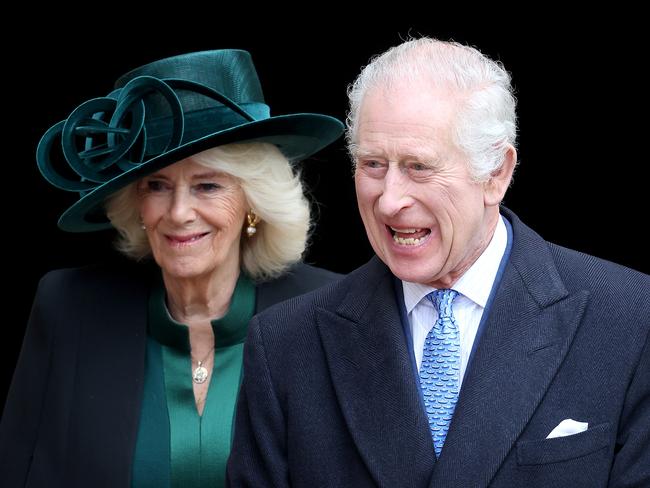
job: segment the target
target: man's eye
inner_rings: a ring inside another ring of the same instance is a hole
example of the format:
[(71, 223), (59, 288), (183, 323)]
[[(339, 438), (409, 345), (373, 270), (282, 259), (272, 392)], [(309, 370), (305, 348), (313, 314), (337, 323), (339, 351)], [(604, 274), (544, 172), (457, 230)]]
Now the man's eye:
[(378, 168), (382, 167), (382, 165), (380, 161), (374, 160), (367, 160), (363, 161), (363, 163), (364, 166), (370, 168)]

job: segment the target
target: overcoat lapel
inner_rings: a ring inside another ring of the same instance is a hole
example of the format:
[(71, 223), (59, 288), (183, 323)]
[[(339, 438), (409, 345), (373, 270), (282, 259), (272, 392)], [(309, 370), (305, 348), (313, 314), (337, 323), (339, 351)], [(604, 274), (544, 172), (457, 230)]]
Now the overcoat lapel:
[[(70, 420), (68, 453), (66, 461), (66, 479), (69, 486), (128, 486), (131, 476), (131, 468), (141, 404), (146, 337), (146, 315), (148, 291), (148, 279), (137, 273), (117, 273), (110, 276), (103, 274), (98, 280), (87, 279), (82, 286), (86, 294), (80, 300), (75, 314), (80, 323), (78, 363), (84, 367), (76, 367), (74, 385), (74, 398)], [(112, 297), (103, 302), (102, 296)]]
[(320, 309), (317, 313), (317, 322), (334, 386), (347, 426), (358, 449), (376, 483), (380, 486), (427, 486), (435, 460), (435, 456), (426, 418), (422, 409), (417, 385), (413, 373), (396, 303), (392, 276), (385, 266), (376, 258), (365, 266), (365, 273), (357, 274), (350, 284), (355, 293), (348, 294), (335, 312)]
[(588, 299), (587, 292), (568, 294), (553, 263), (546, 243), (511, 214), (505, 212), (513, 225), (514, 246), (487, 320), (485, 329), (464, 379), (459, 398), (441, 456), (434, 470), (430, 486), (463, 487), (484, 487), (488, 485), (535, 411), (563, 360), (575, 335)]

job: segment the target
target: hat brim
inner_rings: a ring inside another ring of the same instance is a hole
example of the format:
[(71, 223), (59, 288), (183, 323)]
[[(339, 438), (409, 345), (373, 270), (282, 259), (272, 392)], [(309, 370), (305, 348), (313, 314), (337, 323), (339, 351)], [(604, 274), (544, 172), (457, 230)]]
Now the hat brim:
[(332, 117), (319, 114), (292, 114), (258, 120), (211, 134), (182, 145), (148, 160), (108, 181), (85, 195), (63, 213), (58, 222), (59, 229), (70, 232), (88, 232), (106, 229), (112, 227), (105, 215), (103, 206), (107, 197), (129, 184), (145, 176), (200, 152), (222, 145), (237, 142), (267, 142), (276, 145), (291, 162), (302, 160), (314, 154), (340, 137), (344, 128), (340, 121)]

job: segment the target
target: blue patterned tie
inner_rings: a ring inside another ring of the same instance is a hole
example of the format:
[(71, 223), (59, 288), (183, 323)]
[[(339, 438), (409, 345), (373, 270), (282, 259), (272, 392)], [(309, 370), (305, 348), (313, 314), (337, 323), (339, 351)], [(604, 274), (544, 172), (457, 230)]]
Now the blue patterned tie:
[(452, 309), (452, 302), (458, 294), (456, 290), (442, 289), (430, 293), (427, 297), (433, 304), (439, 315), (437, 320), (425, 339), (422, 362), (420, 369), (420, 382), (436, 455), (439, 458), (457, 401), (459, 391), (460, 349), (459, 331)]

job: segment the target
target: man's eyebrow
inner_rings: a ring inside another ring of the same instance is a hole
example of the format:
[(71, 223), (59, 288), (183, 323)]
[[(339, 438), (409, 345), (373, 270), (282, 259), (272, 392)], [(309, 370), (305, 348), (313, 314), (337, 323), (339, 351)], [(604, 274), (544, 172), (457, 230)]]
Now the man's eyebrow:
[[(410, 151), (400, 156), (400, 161), (413, 160), (435, 164), (440, 162), (441, 158), (436, 154), (432, 152), (420, 151)], [(369, 157), (386, 158), (383, 150), (372, 150), (359, 148), (354, 150), (353, 156), (357, 158), (367, 158)]]
[(358, 147), (353, 150), (353, 155), (356, 157), (382, 157), (384, 156), (383, 151), (379, 150), (371, 150), (359, 148)]

